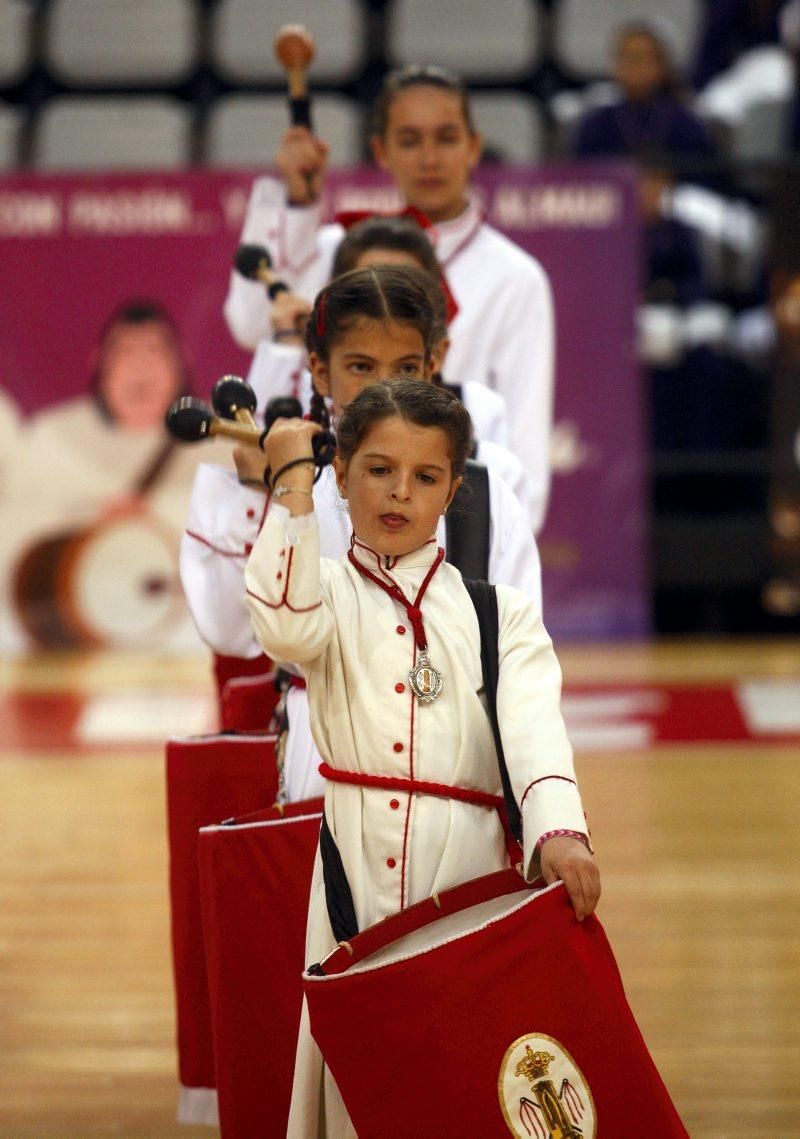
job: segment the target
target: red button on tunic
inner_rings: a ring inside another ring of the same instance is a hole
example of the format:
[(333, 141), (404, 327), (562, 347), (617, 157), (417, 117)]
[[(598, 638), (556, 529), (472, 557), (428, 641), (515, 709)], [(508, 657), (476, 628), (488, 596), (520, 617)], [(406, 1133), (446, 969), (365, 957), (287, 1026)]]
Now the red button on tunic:
[(389, 857), (386, 862), (387, 866), (391, 869), (395, 868), (396, 864), (396, 859)]
[(393, 746), (393, 750), (397, 753), (401, 753), (404, 749), (404, 745), (400, 742), (395, 742)]
[(404, 626), (400, 625), (398, 625), (396, 629), (396, 631), (399, 635), (403, 635), (404, 634), (406, 630)]
[(405, 686), (402, 682), (398, 682), (395, 686), (395, 691), (402, 694), (405, 690)]
[(395, 810), (399, 808), (400, 804), (399, 800), (395, 799), (391, 799), (389, 804), (391, 808)]
[(252, 508), (248, 508), (246, 512), (247, 519), (251, 519), (255, 517), (255, 510)]

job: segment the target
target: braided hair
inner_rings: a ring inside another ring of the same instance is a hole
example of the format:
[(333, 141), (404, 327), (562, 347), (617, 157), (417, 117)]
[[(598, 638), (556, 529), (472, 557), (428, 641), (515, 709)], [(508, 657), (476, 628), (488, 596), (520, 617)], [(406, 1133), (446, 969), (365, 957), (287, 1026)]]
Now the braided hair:
[(447, 335), (447, 306), (442, 283), (443, 279), (442, 270), (432, 244), (421, 227), (412, 218), (403, 216), (383, 216), (375, 215), (354, 225), (345, 235), (336, 250), (331, 275), (333, 279), (356, 269), (360, 256), (371, 250), (390, 250), (408, 254), (431, 280), (425, 285), (439, 325), (436, 335), (437, 340)]

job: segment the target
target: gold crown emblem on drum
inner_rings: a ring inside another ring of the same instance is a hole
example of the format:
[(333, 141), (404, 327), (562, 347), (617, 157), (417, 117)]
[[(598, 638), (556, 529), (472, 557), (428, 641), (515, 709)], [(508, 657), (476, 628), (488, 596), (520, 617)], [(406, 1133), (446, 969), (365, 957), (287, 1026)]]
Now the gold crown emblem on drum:
[(533, 1083), (537, 1080), (547, 1076), (549, 1065), (556, 1057), (545, 1051), (533, 1051), (530, 1046), (526, 1044), (526, 1057), (516, 1065), (515, 1076), (523, 1075), (529, 1082)]

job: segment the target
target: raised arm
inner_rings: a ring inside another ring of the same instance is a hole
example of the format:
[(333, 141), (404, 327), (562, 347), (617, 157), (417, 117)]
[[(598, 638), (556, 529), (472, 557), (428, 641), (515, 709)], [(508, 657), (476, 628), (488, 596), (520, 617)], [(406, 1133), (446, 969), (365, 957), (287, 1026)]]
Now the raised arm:
[[(261, 178), (254, 181), (239, 242), (266, 246), (272, 254), (274, 269), (296, 289), (310, 301), (327, 279), (331, 261), (316, 247), (322, 219), (320, 197), (327, 161), (328, 145), (304, 127), (290, 127), (284, 135), (275, 161), (282, 178)], [(244, 348), (254, 350), (259, 341), (271, 334), (269, 315), (270, 303), (262, 284), (246, 279), (233, 270), (223, 311), (231, 336)]]
[(275, 660), (296, 662), (302, 665), (314, 660), (322, 654), (334, 631), (333, 616), (323, 596), (320, 571), (319, 532), (313, 509), (312, 487), (315, 468), (312, 453), (312, 438), (320, 429), (318, 425), (306, 421), (280, 419), (273, 425), (265, 443), (266, 456), (272, 476), (273, 497), (264, 525), (252, 551), (245, 573), (248, 600), (255, 633), (265, 652)]

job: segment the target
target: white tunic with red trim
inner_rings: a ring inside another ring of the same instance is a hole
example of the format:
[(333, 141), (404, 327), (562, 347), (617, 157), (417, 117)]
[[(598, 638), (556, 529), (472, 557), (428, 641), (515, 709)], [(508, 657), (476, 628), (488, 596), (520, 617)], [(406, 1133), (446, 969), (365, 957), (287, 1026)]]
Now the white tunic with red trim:
[[(201, 638), (218, 654), (254, 659), (262, 651), (252, 629), (244, 582), (244, 567), (260, 530), (268, 502), (264, 492), (241, 485), (233, 471), (218, 466), (204, 465), (198, 471), (181, 549), (180, 570), (185, 596)], [(537, 611), (541, 613), (541, 570), (537, 548), (525, 520), (524, 511), (504, 480), (489, 471), (490, 525), (489, 580), (521, 588), (532, 600)], [(317, 767), (319, 760), (308, 726), (308, 711), (305, 691), (294, 689), (287, 694), (287, 710), (290, 728), (285, 747), (284, 792), (289, 802), (321, 794), (322, 786)], [(350, 516), (336, 489), (332, 468), (326, 468), (314, 489), (315, 507), (319, 514), (321, 552), (324, 557), (339, 558), (347, 552), (351, 534)], [(437, 540), (445, 544), (445, 525), (441, 522)]]
[[(541, 264), (485, 222), (478, 206), (472, 203), (458, 218), (427, 229), (459, 310), (449, 329), (451, 341), (446, 370), (461, 383), (476, 382), (492, 388), (505, 398), (509, 411), (511, 432), (509, 445), (522, 462), (530, 478), (533, 530), (538, 533), (545, 515), (550, 480), (549, 442), (552, 423), (554, 371), (554, 318), (550, 282)], [(272, 253), (275, 270), (299, 293), (311, 301), (329, 279), (334, 253), (345, 231), (340, 225), (322, 225), (321, 205), (287, 208), (283, 183), (273, 178), (259, 178), (254, 183), (240, 241), (266, 245)], [(253, 351), (260, 340), (271, 335), (264, 286), (232, 273), (224, 313), (233, 338)]]
[[(421, 606), (431, 662), (444, 676), (443, 692), (432, 704), (420, 704), (409, 690), (408, 674), (418, 655), (409, 623), (402, 607), (346, 560), (320, 559), (317, 519), (310, 514), (298, 525), (283, 507), (272, 505), (248, 563), (246, 577), (253, 626), (268, 655), (298, 663), (306, 676), (312, 731), (324, 761), (345, 770), (421, 779), (501, 794), (501, 784), (491, 729), (483, 701), (478, 621), (457, 569), (442, 562), (432, 579)], [(412, 902), (504, 864), (503, 832), (496, 813), (485, 808), (426, 796), (417, 798), (337, 784), (326, 790), (326, 812), (348, 873), (360, 928)], [(497, 586), (500, 626), (500, 675), (496, 704), (511, 782), (523, 816), (525, 867), (534, 872), (536, 842), (552, 829), (587, 830), (560, 708), (560, 670), (540, 615), (526, 596), (510, 587)], [(433, 538), (424, 547), (389, 563), (356, 541), (353, 553), (362, 564), (413, 599), (438, 553)]]
[[(272, 504), (248, 563), (246, 577), (253, 624), (267, 654), (299, 662), (306, 678), (312, 728), (321, 756), (332, 768), (440, 783), (501, 795), (501, 782), (491, 728), (481, 693), (480, 635), (475, 611), (457, 570), (443, 562), (434, 574), (421, 605), (430, 661), (444, 674), (442, 693), (432, 704), (421, 704), (411, 692), (407, 676), (418, 654), (405, 610), (346, 560), (320, 559), (318, 526), (314, 514), (293, 520), (285, 508)], [(495, 810), (445, 798), (329, 782), (325, 794), (326, 817), (346, 870), (360, 929), (437, 891), (503, 867), (506, 859), (503, 830)], [(559, 709), (561, 673), (539, 612), (522, 592), (499, 585), (499, 675), (497, 709), (511, 783), (522, 812), (524, 863), (528, 877), (537, 875), (539, 838), (550, 830), (587, 831), (567, 736)], [(309, 1032), (305, 1011), (298, 1043), (289, 1137), (352, 1136), (342, 1105)], [(356, 541), (353, 554), (369, 569), (414, 599), (437, 554), (435, 539), (412, 553), (388, 562)], [(327, 913), (319, 855), (311, 888), (306, 960), (318, 961), (336, 946)], [(320, 1097), (324, 1097), (324, 1129), (318, 1127)]]

